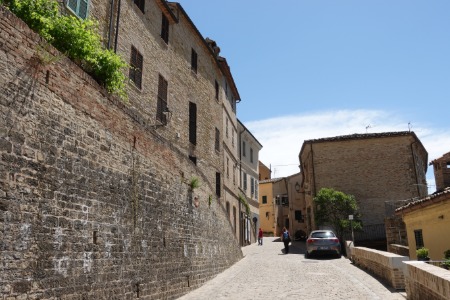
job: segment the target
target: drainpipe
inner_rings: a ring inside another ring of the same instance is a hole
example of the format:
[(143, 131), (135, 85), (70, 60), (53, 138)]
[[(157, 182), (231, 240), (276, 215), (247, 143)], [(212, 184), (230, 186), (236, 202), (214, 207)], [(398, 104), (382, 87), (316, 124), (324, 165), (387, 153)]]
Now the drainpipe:
[(121, 0), (118, 1), (118, 7), (117, 18), (116, 27), (115, 38), (114, 53), (118, 52), (117, 51), (118, 38), (119, 26), (120, 14), (121, 8)]
[(111, 47), (111, 35), (113, 28), (113, 20), (114, 4), (114, 0), (111, 0), (110, 3), (110, 14), (109, 25), (108, 38), (107, 49), (110, 49)]
[[(242, 144), (242, 132), (243, 134), (246, 130), (245, 126), (243, 130), (239, 133), (239, 176), (240, 180), (239, 184), (241, 187), (242, 181), (242, 148), (241, 150)], [(239, 205), (240, 231), (240, 241), (242, 247), (243, 245), (243, 230), (242, 217), (241, 202), (239, 199)], [(244, 192), (244, 197), (246, 197), (245, 193)]]

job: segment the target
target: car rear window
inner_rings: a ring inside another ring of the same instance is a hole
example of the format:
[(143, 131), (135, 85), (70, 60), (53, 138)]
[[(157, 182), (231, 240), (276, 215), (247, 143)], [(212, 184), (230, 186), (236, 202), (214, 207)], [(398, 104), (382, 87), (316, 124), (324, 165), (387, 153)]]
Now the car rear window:
[(312, 233), (311, 237), (314, 238), (324, 238), (335, 237), (335, 234), (332, 232), (314, 232), (316, 233)]

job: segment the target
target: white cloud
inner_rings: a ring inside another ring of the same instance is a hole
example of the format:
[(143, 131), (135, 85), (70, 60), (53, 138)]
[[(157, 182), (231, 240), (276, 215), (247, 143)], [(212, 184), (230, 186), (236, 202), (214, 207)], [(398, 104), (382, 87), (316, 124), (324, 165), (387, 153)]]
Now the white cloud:
[[(245, 124), (263, 146), (258, 158), (266, 165), (272, 167), (273, 177), (282, 177), (291, 175), (299, 172), (298, 163), (299, 165), (298, 155), (304, 140), (314, 139), (360, 133), (371, 133), (390, 132), (411, 130), (415, 132), (427, 151), (429, 161), (440, 157), (450, 151), (450, 130), (436, 129), (426, 125), (414, 124), (414, 128), (405, 121), (401, 116), (378, 110), (341, 110), (337, 111), (314, 112), (306, 114), (290, 115), (262, 120), (249, 122)], [(428, 183), (434, 186), (434, 177), (432, 167), (428, 167), (427, 176)]]

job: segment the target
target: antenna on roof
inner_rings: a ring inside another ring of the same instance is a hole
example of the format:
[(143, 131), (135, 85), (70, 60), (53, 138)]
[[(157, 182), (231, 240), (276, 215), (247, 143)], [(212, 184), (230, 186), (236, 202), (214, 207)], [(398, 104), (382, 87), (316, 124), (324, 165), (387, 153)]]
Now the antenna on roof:
[(408, 129), (410, 133), (411, 131), (412, 126), (411, 122), (408, 122)]

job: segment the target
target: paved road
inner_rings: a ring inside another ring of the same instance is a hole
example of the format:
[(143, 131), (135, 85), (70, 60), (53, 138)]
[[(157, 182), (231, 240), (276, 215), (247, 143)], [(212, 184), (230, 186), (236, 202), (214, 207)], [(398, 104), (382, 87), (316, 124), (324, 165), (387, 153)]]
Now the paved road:
[(296, 242), (291, 246), (290, 253), (286, 255), (282, 253), (283, 243), (274, 238), (264, 238), (264, 246), (259, 246), (255, 244), (242, 248), (245, 257), (240, 261), (202, 286), (179, 299), (186, 300), (211, 299), (215, 300), (226, 299), (300, 299), (369, 299), (373, 300), (406, 299), (406, 293), (391, 290), (374, 278), (354, 265), (347, 259), (326, 258), (304, 259), (304, 242)]

